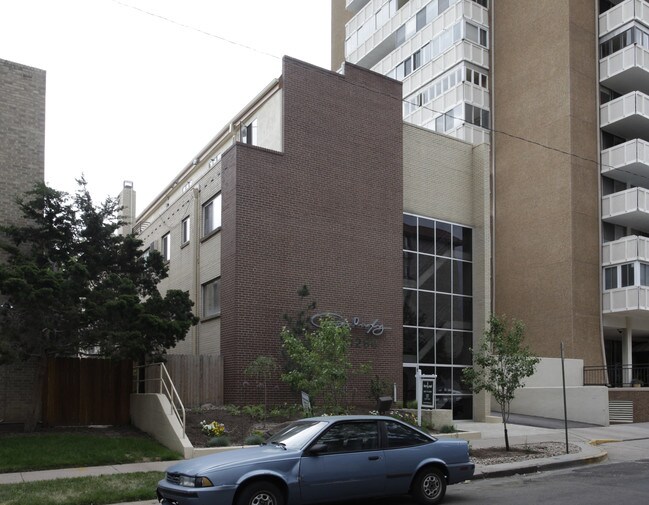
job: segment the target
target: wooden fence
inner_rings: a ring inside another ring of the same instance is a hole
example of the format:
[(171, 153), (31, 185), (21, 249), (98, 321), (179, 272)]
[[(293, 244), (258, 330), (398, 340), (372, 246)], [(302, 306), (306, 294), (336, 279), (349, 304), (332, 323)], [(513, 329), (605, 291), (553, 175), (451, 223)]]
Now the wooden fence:
[(99, 425), (104, 424), (117, 425), (130, 424), (130, 396), (132, 385), (132, 361), (117, 361), (106, 359), (84, 358), (57, 358), (48, 360), (47, 374), (45, 379), (43, 399), (43, 424), (54, 426), (67, 425)]
[(166, 367), (182, 402), (186, 408), (195, 408), (207, 403), (218, 405), (223, 405), (223, 358), (219, 355), (182, 355), (168, 354), (166, 358)]

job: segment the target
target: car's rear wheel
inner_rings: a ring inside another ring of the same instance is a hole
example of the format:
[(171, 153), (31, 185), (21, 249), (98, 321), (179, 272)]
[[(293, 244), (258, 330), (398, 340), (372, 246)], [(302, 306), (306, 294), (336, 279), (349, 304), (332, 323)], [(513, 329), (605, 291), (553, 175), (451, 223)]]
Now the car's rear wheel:
[(444, 497), (446, 489), (446, 480), (444, 474), (438, 468), (430, 467), (422, 470), (416, 477), (413, 487), (413, 497), (422, 505), (435, 505), (440, 503)]
[(284, 505), (284, 498), (282, 493), (278, 486), (268, 481), (256, 481), (245, 486), (237, 500), (237, 505)]

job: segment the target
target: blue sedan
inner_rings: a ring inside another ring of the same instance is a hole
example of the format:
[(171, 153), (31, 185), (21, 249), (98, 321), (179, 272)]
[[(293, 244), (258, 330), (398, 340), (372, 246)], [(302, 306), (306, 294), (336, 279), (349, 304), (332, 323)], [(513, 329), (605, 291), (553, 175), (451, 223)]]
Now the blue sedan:
[(437, 439), (389, 416), (325, 416), (305, 419), (292, 423), (261, 446), (228, 451), (184, 461), (170, 467), (157, 489), (158, 500), (164, 505), (295, 505), (375, 497), (410, 494), (422, 505), (432, 505), (442, 502), (447, 486), (472, 478), (475, 466), (469, 459), (468, 443), (462, 440)]

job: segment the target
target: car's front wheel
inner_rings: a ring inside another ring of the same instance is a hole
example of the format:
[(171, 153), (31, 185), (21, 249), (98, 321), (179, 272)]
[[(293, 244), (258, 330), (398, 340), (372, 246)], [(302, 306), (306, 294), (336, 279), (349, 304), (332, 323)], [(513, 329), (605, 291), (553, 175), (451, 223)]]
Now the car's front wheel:
[(446, 489), (446, 480), (444, 474), (437, 468), (432, 467), (423, 469), (417, 476), (413, 488), (413, 497), (422, 505), (435, 505), (440, 503), (444, 497)]
[(237, 505), (284, 505), (284, 498), (279, 488), (271, 482), (267, 481), (256, 481), (245, 486), (237, 500)]

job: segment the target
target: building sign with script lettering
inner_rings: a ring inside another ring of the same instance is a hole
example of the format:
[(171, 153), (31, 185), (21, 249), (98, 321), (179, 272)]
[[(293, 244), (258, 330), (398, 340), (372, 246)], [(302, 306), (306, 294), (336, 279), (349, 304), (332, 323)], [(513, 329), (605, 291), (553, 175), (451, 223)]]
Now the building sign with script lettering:
[(368, 335), (378, 336), (382, 335), (384, 331), (391, 328), (385, 326), (377, 319), (375, 319), (370, 322), (362, 321), (360, 317), (354, 316), (348, 320), (341, 315), (333, 312), (324, 312), (322, 313), (314, 314), (311, 318), (311, 323), (314, 327), (319, 328), (321, 319), (328, 319), (334, 321), (339, 326), (347, 326), (351, 329), (358, 328), (362, 330)]

